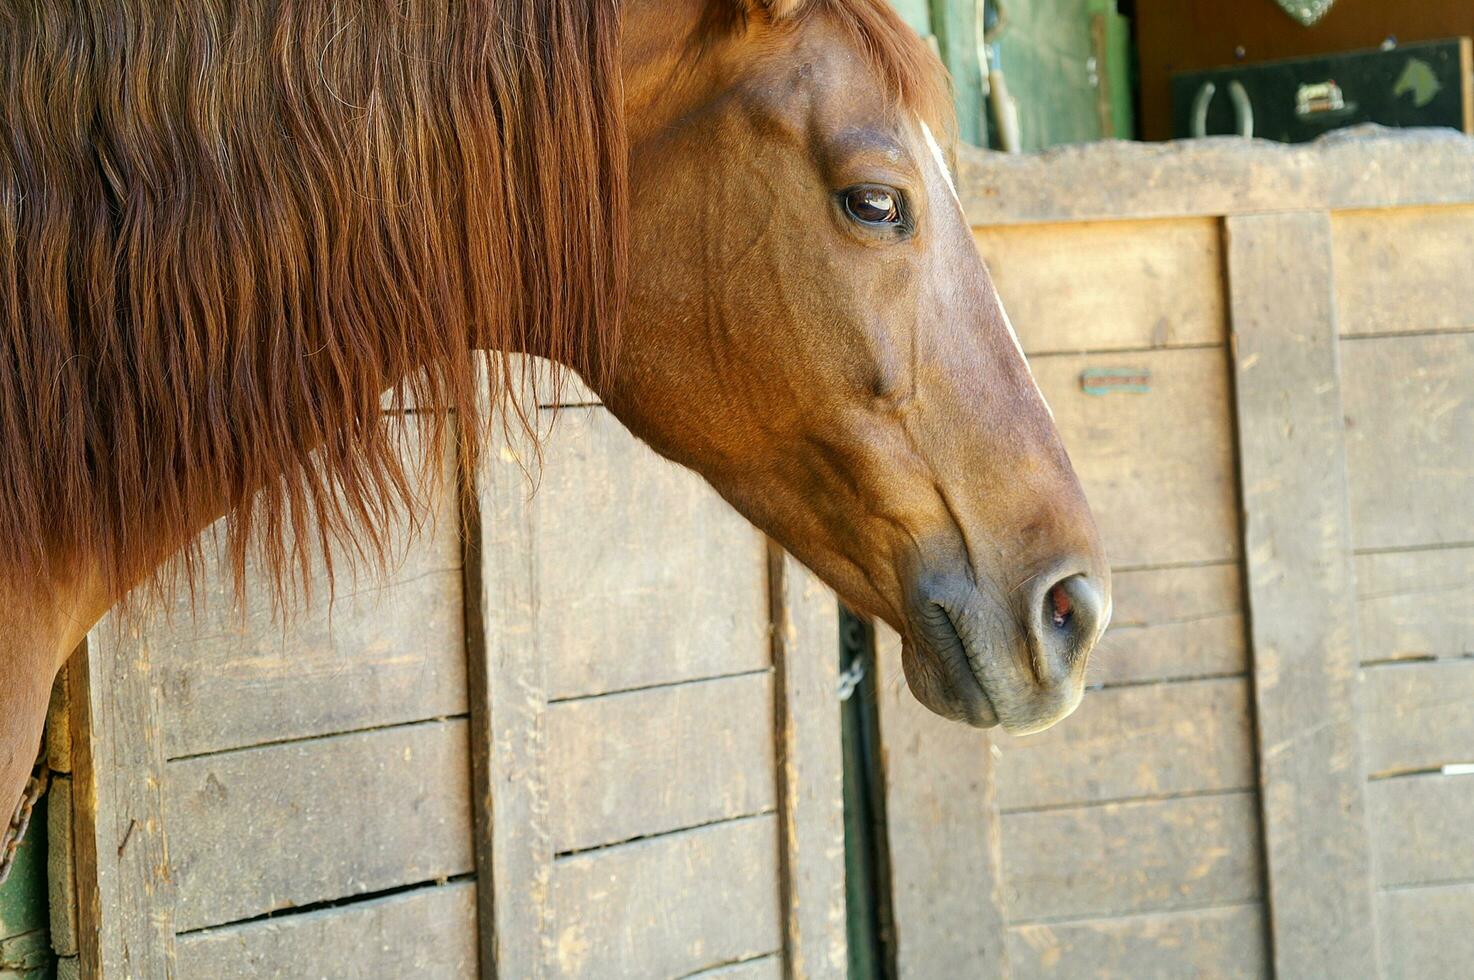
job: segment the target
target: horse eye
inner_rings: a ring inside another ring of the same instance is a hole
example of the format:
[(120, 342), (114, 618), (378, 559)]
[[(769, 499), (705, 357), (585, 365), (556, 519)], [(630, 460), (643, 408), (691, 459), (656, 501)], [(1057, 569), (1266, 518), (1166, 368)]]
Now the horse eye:
[(888, 188), (877, 186), (859, 186), (843, 192), (843, 200), (846, 211), (850, 217), (861, 223), (869, 225), (896, 225), (901, 223), (902, 218), (899, 193)]

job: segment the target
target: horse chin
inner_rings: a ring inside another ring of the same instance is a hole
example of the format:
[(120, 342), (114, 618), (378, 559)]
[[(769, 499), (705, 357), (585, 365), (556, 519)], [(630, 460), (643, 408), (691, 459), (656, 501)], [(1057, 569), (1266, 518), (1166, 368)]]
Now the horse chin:
[(902, 662), (908, 685), (913, 694), (924, 707), (941, 717), (982, 729), (992, 728), (999, 724), (999, 717), (983, 685), (970, 667), (960, 639), (949, 624), (945, 630), (920, 626), (903, 639)]

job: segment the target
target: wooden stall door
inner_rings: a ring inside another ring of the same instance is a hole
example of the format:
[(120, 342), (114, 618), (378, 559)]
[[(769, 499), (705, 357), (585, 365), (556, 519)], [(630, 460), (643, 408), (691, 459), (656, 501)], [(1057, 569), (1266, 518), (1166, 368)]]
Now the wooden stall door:
[(837, 681), (838, 609), (832, 593), (772, 546), (694, 475), (658, 458), (584, 392), (566, 396), (561, 410), (542, 409), (542, 458), (537, 495), (530, 497), (523, 469), (534, 464), (530, 441), (513, 439), (489, 456), (482, 470), (470, 554), (482, 618), (473, 628), (473, 683), (486, 710), (477, 717), (479, 844), (492, 887), (482, 889), (483, 964), (494, 963), (498, 976), (838, 976), (844, 971), (843, 834)]
[[(584, 394), (560, 413), (533, 411), (543, 437), (541, 463), (526, 442), (504, 439), (492, 447), (467, 499), (456, 498), (457, 475), (447, 470), (433, 519), (417, 537), (402, 529), (397, 565), (387, 580), (340, 581), (332, 604), (320, 600), (281, 619), (253, 576), (251, 603), (238, 613), (226, 574), (208, 568), (194, 601), (183, 594), (165, 618), (102, 624), (69, 667), (69, 722), (52, 726), (71, 746), (58, 754), (52, 837), (66, 854), (53, 863), (53, 934), (64, 975), (106, 978), (684, 976), (837, 976), (845, 965), (837, 607), (833, 595), (738, 517), (697, 477), (654, 456)], [(411, 413), (405, 432), (412, 453), (417, 429)]]
[(1370, 134), (1292, 150), (1228, 141), (1161, 146), (1099, 145), (1037, 158), (965, 158), (961, 195), (1099, 520), (1113, 564), (1115, 619), (1094, 659), (1091, 689), (1077, 714), (1039, 737), (963, 737), (918, 710), (897, 683), (880, 686), (897, 963), (901, 976), (1309, 976), (1466, 977), (1474, 963), (1474, 873), (1462, 832), (1474, 818), (1474, 509), (1468, 493), (1474, 471), (1474, 141), (1438, 134)]

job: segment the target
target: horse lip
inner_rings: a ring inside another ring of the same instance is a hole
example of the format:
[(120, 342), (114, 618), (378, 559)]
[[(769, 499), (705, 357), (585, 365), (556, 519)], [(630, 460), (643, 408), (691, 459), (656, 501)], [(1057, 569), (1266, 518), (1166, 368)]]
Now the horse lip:
[[(949, 610), (942, 603), (933, 603), (934, 608), (942, 613), (941, 623), (920, 623), (920, 631), (927, 640), (932, 653), (941, 660), (951, 682), (952, 693), (958, 699), (963, 721), (973, 727), (986, 729), (999, 726), (1000, 718), (978, 672), (973, 669), (971, 657)], [(941, 635), (943, 627), (946, 635)]]

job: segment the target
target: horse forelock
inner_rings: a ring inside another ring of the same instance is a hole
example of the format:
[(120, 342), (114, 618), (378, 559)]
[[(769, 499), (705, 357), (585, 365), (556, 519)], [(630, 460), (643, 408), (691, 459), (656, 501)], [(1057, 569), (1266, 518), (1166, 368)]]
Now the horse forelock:
[[(537, 350), (591, 373), (607, 365), (625, 294), (626, 162), (620, 101), (618, 4), (612, 0), (480, 4), (343, 2), (91, 5), (35, 0), (0, 16), (0, 91), (8, 110), (0, 154), (0, 558), (5, 574), (46, 577), (68, 563), (86, 563), (116, 594), (142, 580), (162, 589), (182, 571), (192, 584), (202, 555), (196, 542), (159, 570), (161, 541), (178, 546), (224, 509), (227, 555), (239, 588), (252, 551), (280, 599), (304, 580), (311, 556), (336, 541), (381, 561), (389, 547), (387, 514), (413, 506), (455, 441), (474, 459), (490, 414), (476, 411), (485, 391), (469, 349)], [(380, 397), (390, 388), (424, 431), (419, 460), (404, 459), (405, 427), (387, 424)], [(492, 357), (492, 398), (508, 400), (506, 354)]]

